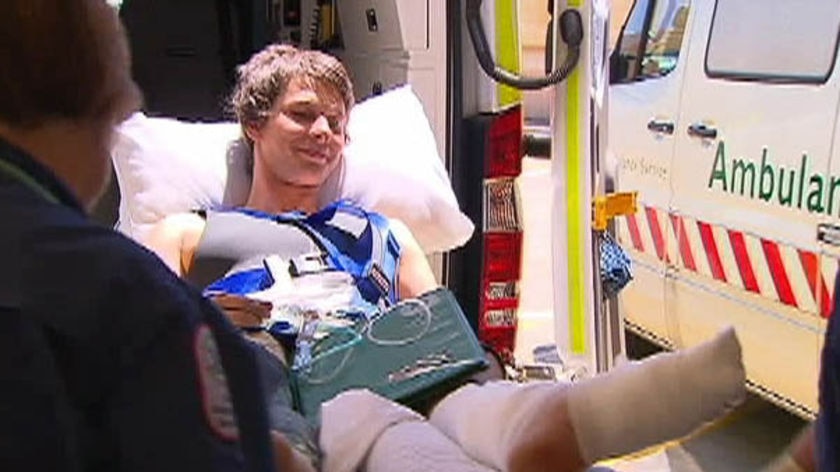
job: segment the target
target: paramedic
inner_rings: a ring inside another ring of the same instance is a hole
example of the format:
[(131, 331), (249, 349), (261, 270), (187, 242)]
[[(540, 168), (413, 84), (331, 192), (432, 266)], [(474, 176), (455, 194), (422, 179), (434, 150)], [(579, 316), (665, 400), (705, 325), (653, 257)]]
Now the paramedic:
[[(116, 12), (102, 0), (5, 0), (0, 3), (0, 273), (0, 470), (162, 470), (269, 471), (276, 467), (264, 410), (258, 396), (256, 367), (235, 328), (200, 293), (178, 279), (148, 251), (110, 229), (93, 224), (85, 215), (100, 195), (110, 174), (109, 139), (113, 127), (138, 107), (140, 96), (130, 77), (128, 49)], [(285, 443), (279, 443), (278, 453), (287, 454)]]
[[(684, 434), (727, 410), (744, 396), (744, 374), (738, 341), (731, 330), (698, 347), (618, 369), (613, 373), (569, 386), (551, 383), (520, 385), (500, 381), (462, 387), (439, 401), (426, 420), (388, 401), (362, 391), (348, 391), (323, 405), (319, 445), (324, 453), (324, 470), (440, 470), (445, 462), (443, 449), (430, 450), (430, 438), (438, 438), (436, 445), (450, 444), (448, 460), (473, 465), (468, 470), (485, 470), (480, 464), (503, 470), (578, 470), (600, 458), (634, 450), (661, 440)], [(384, 217), (347, 204), (323, 202), (320, 193), (340, 164), (346, 142), (345, 125), (354, 100), (349, 76), (337, 58), (315, 51), (302, 51), (290, 46), (269, 45), (238, 69), (238, 82), (233, 95), (233, 107), (253, 151), (252, 186), (244, 208), (235, 211), (213, 210), (169, 216), (157, 224), (148, 243), (175, 272), (193, 280), (200, 264), (217, 272), (202, 276), (202, 284), (220, 278), (257, 290), (273, 280), (265, 275), (268, 256), (280, 255), (282, 260), (305, 258), (297, 268), (319, 270), (325, 263), (318, 246), (308, 234), (311, 228), (295, 222), (321, 222), (326, 218), (344, 231), (324, 228), (323, 239), (347, 240), (346, 234), (363, 233)], [(422, 252), (405, 226), (391, 220), (381, 225), (389, 246), (396, 246), (396, 266), (377, 275), (381, 297), (414, 297), (438, 286)], [(239, 325), (256, 326), (266, 314), (266, 306), (242, 297), (217, 298)], [(344, 249), (351, 259), (354, 247), (351, 240)], [(658, 385), (655, 397), (650, 395), (650, 385)]]

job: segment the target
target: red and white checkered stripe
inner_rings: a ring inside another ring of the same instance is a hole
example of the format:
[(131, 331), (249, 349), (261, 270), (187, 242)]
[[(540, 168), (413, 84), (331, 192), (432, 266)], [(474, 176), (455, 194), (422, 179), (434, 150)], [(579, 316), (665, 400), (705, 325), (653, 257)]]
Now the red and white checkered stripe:
[(807, 312), (816, 313), (827, 318), (831, 311), (832, 292), (838, 264), (837, 259), (739, 231), (717, 226), (695, 219), (665, 212), (654, 207), (643, 206), (643, 211), (619, 220), (619, 241), (626, 246), (632, 245), (635, 250), (654, 255), (660, 260), (760, 295)]

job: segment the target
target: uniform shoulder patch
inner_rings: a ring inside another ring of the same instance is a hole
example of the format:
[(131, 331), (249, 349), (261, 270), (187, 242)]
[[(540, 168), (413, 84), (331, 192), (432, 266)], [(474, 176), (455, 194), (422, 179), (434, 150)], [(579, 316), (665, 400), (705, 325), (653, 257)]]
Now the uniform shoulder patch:
[(208, 325), (202, 325), (195, 331), (194, 345), (195, 357), (197, 364), (199, 387), (202, 397), (202, 403), (206, 419), (211, 430), (224, 440), (235, 441), (239, 438), (238, 424), (233, 405), (232, 398), (216, 340)]

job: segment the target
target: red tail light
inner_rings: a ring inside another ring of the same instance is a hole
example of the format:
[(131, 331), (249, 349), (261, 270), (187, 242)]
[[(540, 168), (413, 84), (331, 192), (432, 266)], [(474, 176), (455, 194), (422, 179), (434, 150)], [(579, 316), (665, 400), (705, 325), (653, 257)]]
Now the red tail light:
[(495, 282), (514, 281), (520, 279), (521, 268), (522, 231), (508, 233), (488, 232), (484, 234), (484, 282)]
[(522, 150), (522, 115), (520, 107), (514, 107), (495, 117), (489, 131), (489, 144), (485, 158), (484, 213), (482, 297), (480, 304), (479, 337), (509, 361), (512, 360), (516, 337), (519, 296), (518, 282), (521, 274), (521, 260), (523, 236), (517, 187), (514, 179), (521, 174)]
[(523, 122), (521, 107), (516, 106), (499, 115), (492, 124), (489, 133), (489, 141), (487, 161), (485, 176), (489, 178), (506, 177), (516, 177), (521, 174), (522, 166), (522, 144)]

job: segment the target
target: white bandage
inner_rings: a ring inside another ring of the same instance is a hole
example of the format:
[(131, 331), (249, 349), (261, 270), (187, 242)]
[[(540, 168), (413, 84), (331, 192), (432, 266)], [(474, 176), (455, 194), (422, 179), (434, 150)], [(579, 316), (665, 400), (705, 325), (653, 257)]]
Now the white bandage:
[(463, 448), (473, 459), (498, 470), (507, 470), (511, 452), (523, 431), (529, 428), (532, 418), (540, 415), (540, 410), (554, 397), (558, 395), (558, 387), (556, 383), (540, 382), (521, 384), (504, 381), (499, 381), (478, 385), (472, 384), (464, 386), (441, 401), (432, 412), (429, 419), (431, 423)]
[(568, 409), (582, 457), (589, 463), (605, 458), (625, 454), (670, 439), (683, 436), (705, 423), (719, 417), (745, 398), (745, 373), (742, 363), (740, 345), (733, 329), (727, 329), (712, 340), (689, 349), (652, 356), (642, 361), (628, 363), (606, 374), (583, 381), (568, 390)]
[(322, 404), (321, 415), (321, 427), (319, 441), (324, 456), (322, 467), (323, 472), (351, 472), (359, 470), (367, 455), (381, 433), (396, 424), (407, 421), (420, 421), (424, 419), (419, 414), (366, 390), (349, 390)]
[(495, 470), (484, 466), (474, 461), (454, 442), (426, 421), (408, 421), (392, 425), (380, 435), (370, 452), (363, 470), (367, 472), (397, 471), (404, 472), (452, 471), (463, 472), (491, 472)]
[(575, 384), (540, 382), (521, 384), (501, 382), (465, 386), (443, 399), (431, 413), (430, 422), (456, 442), (474, 459), (497, 469), (508, 470), (512, 464), (540, 464), (546, 461), (576, 463), (581, 459), (588, 465), (600, 459), (630, 452), (670, 439), (682, 436), (722, 414), (743, 400), (745, 393), (745, 374), (741, 360), (740, 346), (733, 330), (727, 330), (711, 341), (684, 351), (656, 355), (645, 360), (626, 364), (612, 371)]

